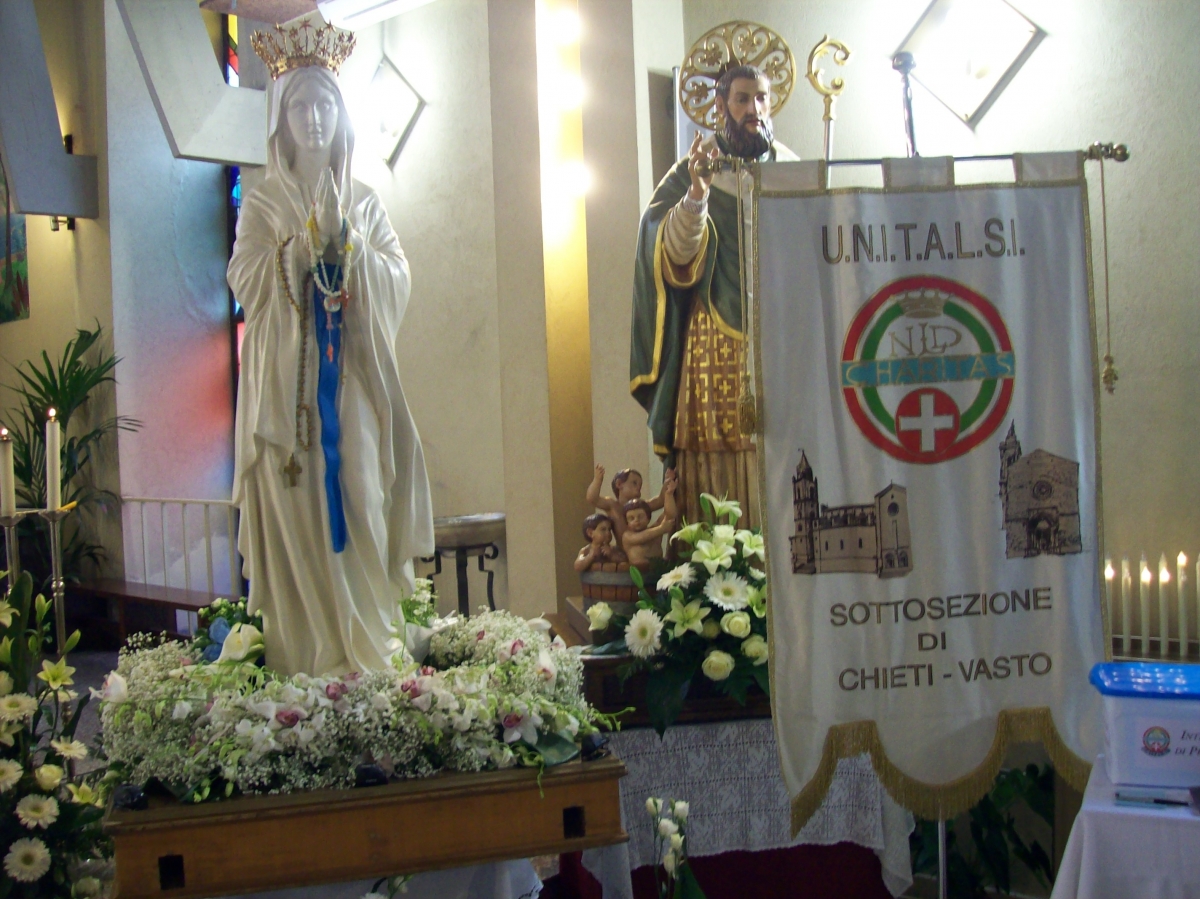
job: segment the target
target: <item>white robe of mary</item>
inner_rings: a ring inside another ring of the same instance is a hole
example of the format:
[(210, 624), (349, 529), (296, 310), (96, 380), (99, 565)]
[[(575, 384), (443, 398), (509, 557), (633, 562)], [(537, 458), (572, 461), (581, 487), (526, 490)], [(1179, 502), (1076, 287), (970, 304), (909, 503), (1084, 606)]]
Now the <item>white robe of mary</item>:
[[(320, 67), (289, 71), (272, 84), (266, 180), (244, 199), (227, 280), (245, 312), (235, 436), (234, 502), (240, 509), (238, 544), (249, 585), (249, 608), (263, 614), (267, 665), (278, 672), (319, 674), (378, 669), (387, 664), (391, 622), (399, 617), (398, 599), (412, 588), (412, 557), (431, 554), (434, 546), (430, 491), (420, 442), (399, 378), (397, 337), (411, 288), (407, 262), (380, 200), (371, 189), (349, 177), (354, 135), (335, 77)], [(347, 535), (344, 551), (333, 552), (317, 396), (318, 348), (305, 230), (313, 193), (293, 176), (286, 153), (286, 98), (302, 78), (317, 78), (337, 96), (340, 119), (330, 158), (353, 248), (346, 279), (351, 298), (345, 309), (341, 337), (341, 368), (336, 403), (340, 425), (341, 483)], [(299, 404), (311, 409), (311, 440), (306, 451), (300, 441), (308, 439)], [(284, 471), (293, 453), (301, 470), (293, 487)], [(279, 256), (296, 306), (290, 302), (276, 263)], [(303, 396), (298, 395), (301, 365), (305, 370)], [(307, 309), (306, 338), (300, 312)]]

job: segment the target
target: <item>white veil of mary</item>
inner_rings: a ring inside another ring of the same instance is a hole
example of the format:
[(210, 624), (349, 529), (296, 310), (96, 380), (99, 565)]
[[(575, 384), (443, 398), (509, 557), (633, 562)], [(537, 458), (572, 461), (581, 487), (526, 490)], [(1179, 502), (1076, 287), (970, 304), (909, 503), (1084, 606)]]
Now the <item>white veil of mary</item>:
[[(409, 266), (375, 192), (352, 179), (353, 130), (335, 75), (316, 65), (281, 74), (270, 90), (267, 175), (262, 184), (244, 199), (227, 279), (246, 316), (241, 355), (235, 443), (234, 499), (241, 513), (238, 541), (249, 586), (249, 607), (264, 614), (267, 665), (280, 673), (341, 673), (387, 665), (400, 597), (412, 587), (412, 558), (433, 553), (431, 500), (421, 444), (402, 391), (397, 362), (397, 339), (409, 292)], [(318, 401), (318, 369), (327, 346), (318, 344), (318, 326), (329, 322), (313, 289), (306, 223), (313, 208), (314, 188), (292, 172), (296, 149), (286, 114), (289, 99), (301, 85), (314, 81), (335, 98), (339, 117), (329, 159), (351, 250), (343, 281), (350, 297), (341, 314), (337, 377), (325, 383), (324, 406)], [(337, 552), (331, 526), (331, 471), (345, 517), (344, 548)], [(337, 420), (337, 440), (329, 441), (321, 409)]]

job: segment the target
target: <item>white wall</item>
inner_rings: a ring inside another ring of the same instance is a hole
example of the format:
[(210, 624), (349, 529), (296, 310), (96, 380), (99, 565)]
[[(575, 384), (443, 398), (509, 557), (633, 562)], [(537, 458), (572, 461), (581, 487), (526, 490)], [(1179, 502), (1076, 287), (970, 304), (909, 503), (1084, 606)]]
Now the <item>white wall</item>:
[[(401, 331), (401, 373), (406, 397), (422, 439), (436, 517), (505, 511), (500, 395), (496, 257), (492, 176), (492, 125), (487, 102), (489, 78), (487, 0), (441, 0), (357, 33), (357, 49), (342, 71), (342, 87), (348, 94), (370, 81), (384, 52), (428, 103), (393, 169), (374, 156), (356, 147), (354, 174), (378, 191), (412, 269), (412, 293)], [(495, 563), (497, 604), (507, 602), (507, 573), (503, 554)], [(470, 586), (473, 605), (483, 601), (486, 579), (471, 562)], [(452, 562), (450, 574), (437, 579), (444, 605), (456, 596)], [(370, 123), (355, 123), (359, 132)]]
[[(1200, 403), (1200, 379), (1195, 375), (1200, 323), (1193, 311), (1200, 261), (1194, 249), (1200, 241), (1200, 125), (1194, 107), (1200, 84), (1193, 39), (1200, 33), (1200, 4), (1183, 0), (1132, 3), (1121, 0), (1012, 0), (1013, 4), (1049, 33), (973, 133), (917, 84), (913, 88), (918, 150), (924, 155), (961, 155), (1080, 149), (1097, 140), (1127, 142), (1133, 160), (1108, 170), (1113, 350), (1121, 378), (1115, 395), (1101, 397), (1105, 543), (1110, 551), (1149, 549), (1152, 558), (1184, 549), (1194, 559), (1200, 542), (1200, 468), (1195, 461), (1193, 412)], [(838, 157), (874, 157), (905, 154), (898, 81), (888, 59), (927, 5), (927, 0), (737, 0), (689, 0), (683, 12), (688, 45), (713, 25), (738, 17), (769, 24), (789, 40), (800, 65), (824, 32), (849, 44), (854, 56), (844, 70), (847, 87), (838, 107), (836, 147)], [(806, 158), (821, 155), (821, 103), (804, 80), (777, 122), (777, 136)], [(1098, 170), (1090, 163), (1095, 249), (1099, 250)], [(1102, 282), (1097, 278), (1097, 298), (1102, 320)]]
[[(141, 430), (119, 435), (122, 495), (229, 499), (232, 471), (232, 383), (228, 310), (225, 178), (223, 166), (173, 158), (114, 0), (105, 0), (104, 13), (107, 78), (107, 196), (111, 249), (111, 295), (115, 350), (123, 358), (118, 371), (117, 412), (142, 420)], [(218, 548), (217, 559), (227, 558)]]

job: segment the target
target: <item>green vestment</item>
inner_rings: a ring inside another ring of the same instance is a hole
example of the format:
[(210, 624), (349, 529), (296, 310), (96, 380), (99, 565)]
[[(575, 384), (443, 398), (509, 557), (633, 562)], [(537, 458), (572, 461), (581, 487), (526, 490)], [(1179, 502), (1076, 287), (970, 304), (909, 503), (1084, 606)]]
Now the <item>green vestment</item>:
[[(656, 453), (663, 458), (673, 456), (677, 398), (692, 299), (703, 303), (721, 331), (737, 340), (742, 339), (742, 321), (736, 196), (719, 189), (710, 189), (707, 206), (707, 235), (702, 272), (693, 287), (674, 287), (664, 275), (668, 262), (663, 244), (666, 215), (684, 196), (691, 185), (687, 158), (681, 159), (659, 184), (641, 219), (636, 252), (631, 335), (630, 384), (631, 394), (646, 410)], [(775, 159), (774, 147), (764, 159)], [(750, 247), (742, 248), (748, 259)]]

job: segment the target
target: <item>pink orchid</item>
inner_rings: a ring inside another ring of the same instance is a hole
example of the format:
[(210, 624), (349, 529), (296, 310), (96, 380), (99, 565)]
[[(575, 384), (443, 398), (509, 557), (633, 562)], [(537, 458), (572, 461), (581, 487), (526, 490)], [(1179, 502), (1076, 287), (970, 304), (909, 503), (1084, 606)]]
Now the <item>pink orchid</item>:
[(338, 682), (327, 684), (325, 692), (328, 699), (335, 702), (348, 692), (348, 688), (344, 683)]
[(284, 727), (291, 728), (298, 724), (301, 719), (299, 711), (294, 709), (285, 709), (277, 712), (275, 719)]
[(477, 642), (481, 641), (485, 638), (486, 634), (485, 630), (479, 630), (476, 637)]

